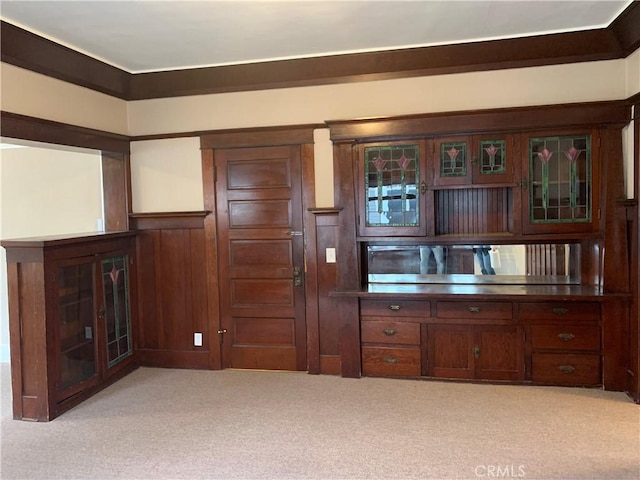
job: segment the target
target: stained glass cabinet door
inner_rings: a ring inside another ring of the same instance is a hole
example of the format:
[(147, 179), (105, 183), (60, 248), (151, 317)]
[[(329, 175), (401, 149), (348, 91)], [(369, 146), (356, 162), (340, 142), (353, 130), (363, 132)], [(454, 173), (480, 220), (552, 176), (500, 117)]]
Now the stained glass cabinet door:
[(439, 138), (435, 139), (431, 148), (433, 169), (434, 173), (433, 184), (435, 188), (482, 186), (490, 186), (498, 184), (515, 186), (517, 182), (514, 158), (518, 149), (516, 136), (498, 133), (486, 136), (479, 135)]
[(466, 186), (471, 184), (472, 180), (472, 170), (470, 161), (472, 156), (472, 138), (468, 136), (457, 137), (437, 138), (430, 147), (432, 158), (431, 162), (434, 173), (433, 180), (433, 184), (435, 188), (441, 188), (451, 186)]
[(526, 209), (523, 213), (523, 226), (525, 233), (539, 233), (548, 231), (579, 232), (588, 232), (597, 229), (597, 211), (594, 212), (593, 205), (598, 205), (598, 190), (592, 187), (597, 184), (598, 167), (597, 136), (595, 132), (583, 132), (578, 134), (534, 135), (528, 137), (525, 144), (527, 172), (529, 176), (523, 196), (526, 196)]
[(359, 146), (358, 152), (359, 162), (359, 187), (360, 221), (359, 230), (361, 236), (386, 236), (423, 235), (427, 233), (425, 210), (425, 201), (427, 194), (424, 161), (424, 142), (390, 143)]
[(519, 139), (517, 135), (501, 134), (496, 135), (480, 136), (474, 136), (472, 142), (473, 148), (471, 156), (472, 176), (474, 185), (493, 185), (498, 184), (515, 186), (518, 182), (517, 175), (519, 162), (519, 158), (516, 153), (519, 147)]
[(105, 321), (106, 341), (107, 367), (111, 367), (128, 357), (132, 354), (131, 330), (129, 296), (129, 289), (128, 258), (126, 254), (102, 260), (101, 265), (104, 305), (101, 312), (101, 316)]

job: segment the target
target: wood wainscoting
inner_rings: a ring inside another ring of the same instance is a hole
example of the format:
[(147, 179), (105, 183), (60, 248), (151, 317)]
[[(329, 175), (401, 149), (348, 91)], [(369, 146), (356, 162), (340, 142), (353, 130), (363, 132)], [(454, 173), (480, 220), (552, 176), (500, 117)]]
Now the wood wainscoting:
[(307, 263), (306, 288), (308, 364), (308, 373), (313, 374), (321, 374), (340, 375), (341, 371), (339, 321), (337, 313), (337, 299), (328, 294), (337, 287), (338, 269), (337, 263), (327, 262), (327, 248), (336, 248), (338, 241), (338, 218), (339, 210), (330, 208), (318, 208), (309, 210), (315, 217), (314, 228), (310, 229), (307, 239), (306, 253)]
[[(219, 344), (208, 315), (208, 300), (205, 249), (204, 218), (208, 212), (190, 212), (130, 214), (131, 230), (138, 230), (137, 245), (139, 303), (138, 308), (137, 354), (140, 366), (179, 368), (219, 368)], [(193, 345), (196, 332), (201, 334), (202, 346)]]

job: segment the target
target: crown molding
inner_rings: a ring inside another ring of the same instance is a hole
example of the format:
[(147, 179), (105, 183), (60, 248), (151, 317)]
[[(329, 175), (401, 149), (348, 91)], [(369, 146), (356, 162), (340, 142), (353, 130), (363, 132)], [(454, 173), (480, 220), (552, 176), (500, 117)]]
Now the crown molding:
[(138, 100), (184, 96), (356, 82), (549, 65), (624, 58), (640, 47), (640, 2), (634, 1), (606, 28), (586, 31), (481, 42), (332, 56), (150, 73), (132, 74), (29, 32), (4, 21), (0, 25), (0, 39), (1, 61), (125, 100)]
[(86, 55), (3, 21), (0, 24), (0, 39), (1, 61), (12, 65), (109, 95), (127, 100), (131, 74)]

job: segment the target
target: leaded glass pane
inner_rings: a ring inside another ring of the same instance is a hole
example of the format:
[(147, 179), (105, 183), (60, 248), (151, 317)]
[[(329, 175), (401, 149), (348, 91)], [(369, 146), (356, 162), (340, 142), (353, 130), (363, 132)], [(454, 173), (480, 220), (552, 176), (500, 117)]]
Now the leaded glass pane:
[(418, 163), (419, 159), (419, 148), (416, 144), (415, 145), (389, 146), (369, 147), (365, 148), (365, 180), (366, 202), (366, 226), (387, 226), (392, 227), (407, 226), (414, 227), (419, 225), (418, 184), (420, 180)]
[(440, 151), (440, 177), (447, 177), (466, 176), (467, 174), (466, 160), (467, 148), (466, 142), (446, 142), (441, 144)]
[(486, 175), (497, 174), (504, 174), (506, 170), (506, 149), (504, 140), (488, 140), (480, 142), (480, 174)]
[(554, 223), (587, 222), (591, 221), (591, 137), (587, 135), (577, 136), (534, 138), (530, 140), (529, 159), (531, 184), (530, 195), (530, 220), (534, 223)]
[(65, 389), (89, 378), (96, 374), (96, 366), (94, 320), (95, 316), (93, 285), (94, 271), (92, 263), (62, 267), (58, 269), (58, 299), (60, 346), (59, 358), (60, 366), (59, 389)]
[(131, 334), (129, 316), (128, 275), (128, 256), (118, 256), (102, 261), (102, 271), (105, 307), (105, 321), (107, 340), (108, 363), (110, 367), (132, 354)]

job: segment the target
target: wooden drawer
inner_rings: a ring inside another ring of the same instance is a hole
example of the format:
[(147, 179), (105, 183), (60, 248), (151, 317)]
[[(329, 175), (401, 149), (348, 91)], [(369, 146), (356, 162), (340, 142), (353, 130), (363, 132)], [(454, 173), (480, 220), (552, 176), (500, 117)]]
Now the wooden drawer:
[(395, 348), (385, 347), (372, 347), (364, 346), (362, 349), (362, 372), (364, 375), (385, 376), (400, 376), (417, 377), (421, 375), (420, 347)]
[(420, 345), (420, 323), (400, 322), (368, 321), (361, 322), (361, 341), (364, 343), (404, 344), (411, 345)]
[(431, 317), (430, 301), (404, 300), (395, 300), (363, 299), (360, 303), (360, 312), (361, 316), (375, 316), (408, 317)]
[(448, 301), (438, 301), (436, 306), (437, 310), (437, 317), (442, 318), (486, 319), (503, 320), (513, 318), (513, 310), (511, 302), (491, 302), (479, 301), (475, 302), (463, 301), (458, 302)]
[(531, 325), (531, 345), (533, 350), (544, 349), (567, 350), (589, 350), (600, 351), (600, 331), (598, 325), (580, 325), (570, 324), (568, 325)]
[(524, 320), (567, 320), (598, 321), (600, 318), (600, 304), (596, 302), (546, 302), (540, 303), (528, 302), (520, 303), (520, 318)]
[(534, 382), (539, 383), (562, 385), (601, 385), (600, 355), (591, 354), (558, 354), (534, 353), (532, 356), (532, 378)]

